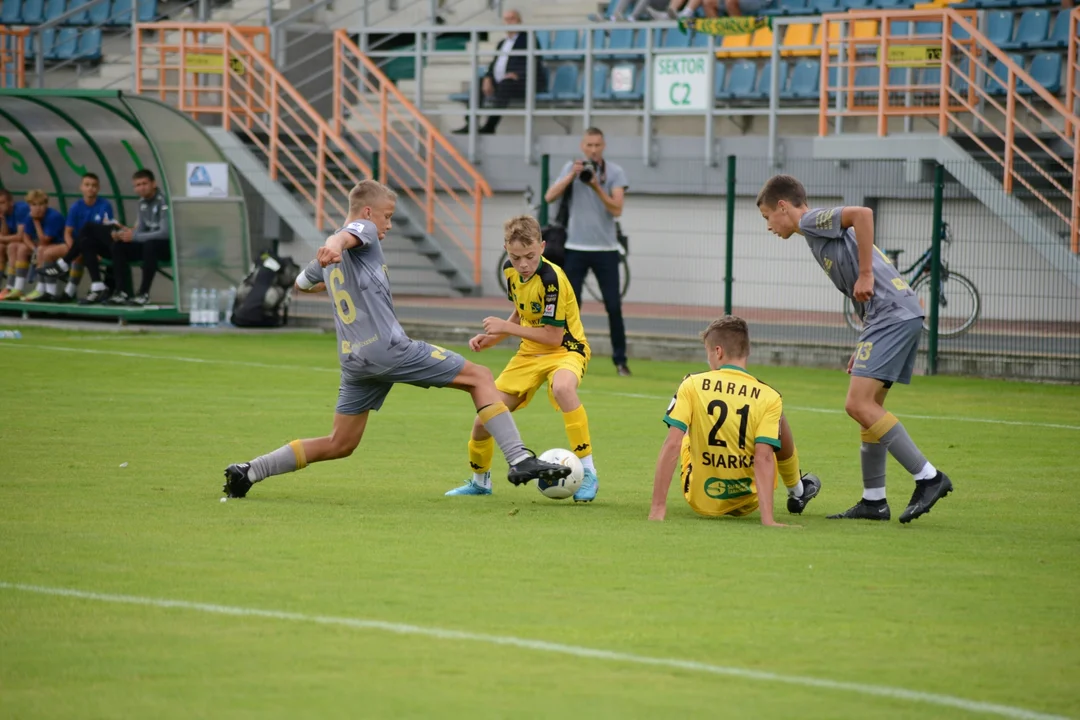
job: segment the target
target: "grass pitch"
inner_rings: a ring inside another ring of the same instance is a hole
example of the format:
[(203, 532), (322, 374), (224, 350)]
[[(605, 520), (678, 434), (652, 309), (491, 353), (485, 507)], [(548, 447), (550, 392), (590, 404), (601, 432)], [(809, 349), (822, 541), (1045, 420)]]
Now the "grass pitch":
[[(605, 358), (594, 358), (581, 395), (590, 417), (602, 490), (591, 506), (546, 500), (534, 489), (509, 486), (497, 461), (494, 497), (443, 498), (468, 473), (465, 444), (474, 412), (465, 393), (396, 387), (353, 457), (260, 483), (245, 500), (219, 503), (222, 469), (298, 438), (327, 432), (338, 387), (333, 338), (328, 336), (121, 336), (28, 329), (21, 341), (0, 341), (5, 416), (0, 433), (0, 584), (0, 669), (0, 716), (13, 718), (96, 717), (682, 717), (917, 718), (978, 717), (982, 702), (1052, 714), (1080, 716), (1080, 539), (1076, 465), (1080, 436), (1080, 388), (949, 378), (922, 378), (893, 392), (889, 403), (933, 462), (951, 474), (957, 491), (909, 527), (895, 522), (911, 491), (911, 479), (890, 460), (889, 489), (894, 521), (884, 524), (826, 521), (823, 515), (849, 507), (860, 495), (857, 430), (841, 410), (847, 379), (842, 371), (750, 367), (782, 392), (805, 469), (821, 475), (824, 489), (794, 530), (761, 528), (758, 518), (709, 520), (696, 517), (673, 489), (666, 523), (646, 522), (656, 452), (666, 432), (660, 418), (679, 381), (695, 364), (634, 362), (634, 378), (618, 378)], [(292, 619), (123, 603), (13, 589), (10, 583), (299, 614)], [(318, 615), (571, 645), (560, 653), (449, 635), (414, 634), (304, 620)], [(516, 416), (527, 444), (538, 451), (567, 445), (560, 420), (542, 397)], [(569, 654), (583, 648), (775, 674), (773, 679)], [(960, 704), (867, 694), (868, 684), (948, 696)], [(510, 353), (499, 350), (470, 356), (499, 369)]]

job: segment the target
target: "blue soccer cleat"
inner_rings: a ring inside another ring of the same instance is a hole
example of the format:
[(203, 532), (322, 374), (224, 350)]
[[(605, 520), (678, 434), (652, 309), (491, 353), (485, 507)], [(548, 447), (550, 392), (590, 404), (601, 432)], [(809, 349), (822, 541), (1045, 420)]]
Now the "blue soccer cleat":
[(581, 485), (573, 497), (575, 502), (590, 502), (594, 500), (597, 494), (599, 486), (597, 475), (593, 470), (586, 468), (584, 471), (584, 478)]
[[(470, 478), (464, 484), (445, 493), (445, 496), (486, 495), (491, 495), (492, 491), (490, 487), (483, 487), (477, 484)], [(490, 471), (484, 475), (490, 485)]]

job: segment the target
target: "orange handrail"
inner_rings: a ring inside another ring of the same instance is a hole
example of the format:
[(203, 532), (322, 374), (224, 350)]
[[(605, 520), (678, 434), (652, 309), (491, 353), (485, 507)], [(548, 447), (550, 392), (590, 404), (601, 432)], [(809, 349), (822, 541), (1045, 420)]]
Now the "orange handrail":
[(400, 189), (423, 215), (426, 233), (447, 236), (472, 262), (474, 284), (481, 283), (482, 200), (492, 196), (490, 185), (476, 169), (371, 60), (362, 53), (343, 29), (334, 34), (334, 67), (333, 128), (369, 153), (379, 152), (379, 179)]
[[(1080, 7), (1076, 7), (1069, 13), (1069, 42), (1067, 55), (1066, 78), (1066, 100), (1065, 104), (1069, 111), (1075, 114), (1080, 113), (1080, 108), (1077, 107), (1077, 97), (1078, 93), (1076, 85), (1080, 68), (1080, 53), (1078, 53), (1078, 46), (1080, 39), (1076, 36), (1080, 28)], [(1066, 132), (1071, 132), (1072, 128), (1067, 125)]]
[(370, 167), (337, 132), (333, 129), (273, 65), (270, 55), (269, 34), (265, 28), (239, 28), (226, 24), (204, 23), (153, 23), (139, 25), (136, 52), (138, 93), (152, 93), (193, 115), (207, 114), (220, 116), (223, 128), (242, 134), (267, 163), (271, 178), (282, 182), (313, 208), (316, 226), (321, 230), (332, 228), (348, 215), (348, 194), (352, 186), (372, 173)]
[[(25, 87), (25, 38), (29, 33), (29, 29), (18, 30), (0, 25), (0, 87), (7, 87), (20, 88)], [(12, 82), (9, 84), (9, 75)]]
[[(1064, 105), (975, 27), (974, 12), (945, 8), (907, 11), (857, 11), (823, 16), (819, 134), (828, 135), (830, 119), (848, 116), (876, 117), (876, 132), (880, 137), (889, 134), (889, 119), (899, 117), (937, 119), (939, 134), (948, 135), (952, 126), (964, 133), (1003, 168), (1003, 189), (1010, 194), (1018, 181), (1069, 226), (1071, 251), (1080, 253), (1080, 126), (1080, 120), (1073, 111), (1071, 93)], [(874, 18), (882, 23), (877, 37), (830, 40), (829, 24)], [(940, 67), (940, 79), (928, 84), (892, 83), (889, 70), (914, 66)], [(1057, 194), (1068, 200), (1070, 211), (1062, 212), (1054, 201), (1035, 188), (1017, 169), (1018, 157), (1041, 175)], [(1017, 142), (1018, 136), (1038, 146), (1055, 165), (1070, 173), (1071, 181), (1063, 184), (1031, 157)], [(942, 23), (940, 34), (892, 36), (891, 21), (929, 21)], [(1041, 124), (1040, 131), (1053, 132), (1072, 153), (1056, 153), (1037, 133), (1016, 117), (1020, 108)], [(878, 68), (877, 87), (857, 87), (854, 80), (858, 68)], [(976, 78), (984, 73), (1000, 82), (1004, 90), (1004, 105)], [(974, 127), (973, 119), (1004, 143), (1000, 154), (989, 147)], [(1074, 91), (1076, 38), (1070, 38), (1069, 85)], [(911, 55), (890, 57), (889, 49), (898, 45), (912, 47)], [(1037, 107), (1025, 94), (1017, 91), (1022, 82), (1045, 107)], [(830, 94), (844, 98), (846, 106), (830, 108)], [(1070, 17), (1070, 32), (1075, 35), (1079, 14), (1074, 10)], [(991, 67), (997, 60), (1007, 73), (1001, 78)], [(835, 49), (840, 42), (847, 48), (846, 57)], [(999, 112), (1000, 119), (985, 111), (987, 106)], [(955, 30), (962, 30), (968, 37), (957, 39)], [(829, 69), (836, 69), (836, 79), (830, 82)]]

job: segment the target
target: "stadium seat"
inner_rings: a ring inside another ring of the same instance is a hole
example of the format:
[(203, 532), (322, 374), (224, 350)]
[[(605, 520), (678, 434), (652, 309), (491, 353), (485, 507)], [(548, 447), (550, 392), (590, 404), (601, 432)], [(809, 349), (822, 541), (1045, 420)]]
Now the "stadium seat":
[[(764, 63), (761, 70), (753, 96), (753, 99), (766, 100), (770, 99), (770, 93), (772, 80), (771, 75), (771, 69), (772, 65), (771, 60)], [(786, 87), (788, 71), (788, 64), (781, 61), (778, 67), (778, 97), (782, 97)]]
[(1044, 9), (1028, 9), (1023, 12), (1017, 27), (1015, 36), (1012, 41), (999, 45), (1004, 49), (1031, 49), (1046, 41), (1049, 34), (1050, 24), (1050, 12)]
[(2, 7), (0, 7), (0, 23), (7, 25), (15, 25), (20, 23), (21, 19), (21, 0), (3, 0)]
[[(1035, 56), (1028, 72), (1037, 83), (1053, 94), (1057, 94), (1061, 91), (1062, 57), (1061, 53), (1043, 53)], [(1034, 94), (1034, 90), (1025, 85), (1017, 89), (1020, 94)]]
[(711, 36), (706, 33), (701, 33), (699, 32), (694, 34), (693, 38), (691, 41), (691, 47), (696, 48), (708, 48), (710, 43)]
[(583, 96), (580, 86), (580, 79), (577, 65), (565, 64), (558, 67), (552, 77), (550, 88), (548, 92), (538, 94), (537, 99), (562, 101), (575, 100), (580, 100)]
[(627, 91), (612, 91), (612, 96), (614, 100), (640, 102), (644, 99), (645, 70), (640, 66), (635, 65), (634, 68), (634, 82), (631, 90)]
[(1033, 49), (1067, 48), (1069, 40), (1068, 36), (1070, 20), (1068, 12), (1063, 11), (1058, 13), (1052, 28), (1049, 33), (1047, 38), (1037, 43), (1028, 46)]
[(757, 74), (757, 64), (750, 60), (741, 60), (734, 63), (731, 67), (725, 90), (717, 96), (722, 99), (748, 99), (753, 98), (755, 82)]
[(611, 100), (610, 83), (610, 75), (611, 69), (608, 65), (602, 64), (596, 64), (593, 68), (591, 93), (594, 101)]
[(840, 3), (840, 0), (810, 0), (810, 9), (817, 14), (835, 13), (843, 11), (843, 8)]
[(851, 10), (878, 9), (873, 1), (874, 0), (841, 0), (842, 8), (844, 10)]
[(103, 25), (108, 23), (111, 7), (109, 0), (105, 0), (91, 7), (87, 14), (87, 20), (88, 24), (95, 26)]
[(22, 4), (21, 13), (21, 21), (26, 24), (40, 24), (44, 19), (44, 0), (24, 0)]
[(77, 58), (81, 60), (92, 61), (100, 60), (101, 56), (102, 38), (102, 32), (100, 28), (89, 28), (82, 31), (79, 40), (77, 52)]
[(725, 90), (726, 71), (727, 67), (724, 63), (719, 60), (715, 62), (714, 69), (714, 98), (721, 98)]
[(112, 6), (110, 16), (110, 25), (130, 25), (132, 14), (132, 0), (112, 0)]
[[(859, 44), (859, 40), (865, 41), (877, 38), (878, 34), (878, 22), (874, 20), (858, 20), (853, 23), (849, 22), (846, 31), (846, 39), (855, 41), (858, 52), (874, 49), (876, 53), (876, 42), (872, 44), (865, 42)], [(841, 39), (841, 25), (837, 23), (832, 23), (829, 30), (830, 48), (830, 54), (835, 56), (839, 51), (838, 43)], [(820, 30), (821, 26), (819, 24), (814, 40), (815, 45), (821, 45)]]
[[(90, 23), (90, 12), (84, 8), (68, 19), (67, 24), (74, 25), (86, 25)], [(87, 0), (70, 0), (68, 6), (68, 10), (74, 10), (87, 4)], [(105, 3), (99, 3), (99, 5), (104, 4), (108, 5)]]
[[(554, 32), (551, 41), (549, 50), (566, 52), (580, 49), (580, 38), (578, 30), (559, 30)], [(579, 59), (583, 56), (579, 53), (566, 55), (554, 54), (548, 57), (554, 60), (572, 60)], [(117, 0), (118, 3), (124, 0)]]
[(1001, 47), (1010, 42), (1013, 36), (1014, 24), (1014, 16), (1012, 12), (999, 10), (986, 11), (983, 32), (992, 43)]
[(141, 23), (153, 22), (157, 17), (157, 0), (138, 0), (137, 5), (137, 21)]
[(44, 21), (50, 21), (62, 15), (66, 10), (66, 4), (65, 0), (45, 0), (44, 4), (43, 17)]
[(943, 32), (942, 22), (933, 21), (921, 21), (914, 24), (914, 35), (920, 35), (941, 36)]
[(723, 37), (723, 44), (718, 54), (726, 57), (737, 58), (745, 58), (764, 57), (770, 54), (773, 41), (773, 34), (771, 29), (764, 27), (757, 30), (750, 34)]
[[(1003, 95), (1007, 94), (1008, 67), (1002, 61), (997, 60), (994, 64), (990, 73), (986, 74), (984, 82), (984, 88), (989, 95)], [(1019, 66), (1023, 67), (1024, 63), (1024, 59), (1022, 55), (1016, 54), (1010, 54), (1010, 59)], [(1018, 79), (1017, 86), (1017, 90), (1019, 91), (1021, 84)]]
[(72, 27), (65, 27), (60, 29), (55, 38), (55, 43), (47, 57), (59, 61), (63, 61), (72, 59), (76, 56), (79, 40), (79, 30)]
[(773, 13), (788, 16), (796, 16), (810, 14), (811, 11), (806, 0), (780, 0), (777, 9), (780, 12)]
[[(662, 32), (658, 30), (654, 39), (654, 45), (658, 47), (667, 48), (686, 48), (690, 47), (690, 35), (673, 28)], [(700, 36), (709, 37), (703, 33), (695, 33), (695, 37)]]
[(799, 49), (789, 49), (801, 46), (814, 46), (814, 26), (808, 23), (801, 23), (788, 25), (781, 44), (781, 55), (788, 57), (806, 56), (811, 57), (820, 55), (820, 51), (810, 47), (803, 47)]
[[(596, 45), (594, 39), (594, 49), (603, 47), (607, 50), (628, 50), (635, 47), (635, 37), (638, 33), (630, 29), (616, 29), (610, 31), (607, 38), (606, 45)], [(598, 56), (619, 59), (641, 59), (641, 55), (611, 52), (593, 52)]]
[(802, 60), (796, 62), (791, 72), (791, 80), (789, 90), (780, 94), (788, 99), (810, 99), (817, 100), (819, 96), (820, 82), (820, 62), (816, 60)]
[(857, 105), (877, 104), (878, 100), (878, 88), (880, 80), (880, 68), (876, 66), (870, 67), (859, 67), (855, 69), (854, 79), (853, 84), (856, 89), (854, 100)]
[(911, 23), (908, 21), (903, 21), (891, 20), (889, 23), (889, 28), (888, 32), (890, 37), (907, 37), (911, 32)]
[(892, 9), (905, 9), (910, 3), (906, 0), (876, 0), (875, 6), (879, 9), (885, 10)]

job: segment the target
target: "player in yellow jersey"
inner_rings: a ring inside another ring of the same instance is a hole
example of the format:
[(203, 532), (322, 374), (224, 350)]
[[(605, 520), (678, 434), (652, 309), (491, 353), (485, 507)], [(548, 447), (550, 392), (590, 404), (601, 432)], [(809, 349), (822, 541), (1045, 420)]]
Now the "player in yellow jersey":
[[(521, 339), (518, 351), (495, 381), (504, 403), (511, 411), (525, 407), (544, 383), (548, 384), (550, 401), (562, 413), (570, 448), (584, 465), (584, 481), (574, 496), (575, 502), (591, 502), (597, 495), (598, 483), (586, 413), (578, 397), (577, 388), (585, 373), (591, 352), (586, 339), (575, 294), (562, 269), (542, 258), (544, 246), (539, 225), (533, 216), (524, 215), (508, 220), (504, 227), (505, 248), (509, 258), (503, 268), (508, 298), (515, 308), (507, 320), (491, 316), (484, 320), (485, 332), (470, 339), (470, 349), (480, 351), (492, 347), (510, 335)], [(480, 422), (475, 421), (468, 447), (469, 460), (473, 475), (465, 484), (446, 493), (450, 495), (491, 495), (490, 469), (493, 451), (492, 437)]]
[(798, 455), (791, 432), (784, 417), (781, 394), (745, 370), (750, 351), (747, 323), (738, 317), (725, 316), (711, 323), (701, 335), (708, 354), (710, 371), (685, 376), (663, 419), (670, 428), (657, 462), (649, 520), (663, 520), (666, 513), (666, 499), (677, 459), (681, 459), (680, 479), (684, 496), (694, 511), (704, 516), (746, 516), (760, 507), (762, 525), (781, 526), (773, 517), (773, 496), (778, 472), (789, 492), (788, 512), (799, 515), (820, 491), (821, 481), (813, 474), (800, 475)]

